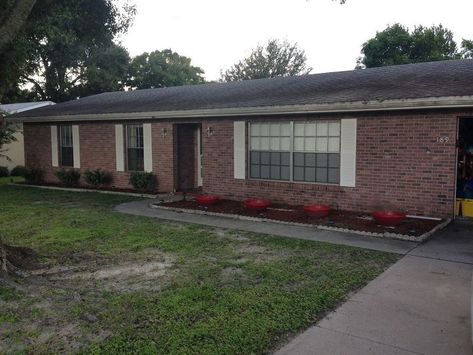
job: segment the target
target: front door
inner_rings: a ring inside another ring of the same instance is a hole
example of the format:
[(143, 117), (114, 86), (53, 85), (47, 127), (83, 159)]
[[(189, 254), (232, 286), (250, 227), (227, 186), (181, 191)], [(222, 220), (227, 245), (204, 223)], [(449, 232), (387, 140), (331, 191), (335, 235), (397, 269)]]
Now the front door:
[(177, 124), (177, 187), (178, 191), (188, 192), (197, 190), (202, 183), (201, 172), (201, 129), (200, 124)]

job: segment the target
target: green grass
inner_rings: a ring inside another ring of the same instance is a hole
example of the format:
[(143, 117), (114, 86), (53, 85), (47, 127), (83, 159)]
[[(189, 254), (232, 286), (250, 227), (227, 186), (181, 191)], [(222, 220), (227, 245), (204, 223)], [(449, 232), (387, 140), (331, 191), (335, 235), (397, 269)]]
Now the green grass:
[[(113, 211), (113, 206), (132, 199), (123, 196), (88, 193), (63, 192), (12, 186), (0, 186), (0, 239), (9, 244), (31, 248), (38, 253), (43, 270), (55, 270), (50, 274), (45, 273), (21, 281), (22, 292), (0, 288), (0, 304), (5, 314), (0, 320), (0, 348), (8, 352), (46, 353), (63, 351), (102, 354), (117, 353), (163, 353), (238, 354), (261, 353), (270, 351), (296, 333), (309, 326), (344, 299), (349, 293), (363, 286), (399, 258), (391, 254), (335, 245), (238, 232), (223, 231), (194, 225), (168, 223), (149, 218), (125, 215)], [(108, 279), (85, 277), (79, 272), (101, 270), (130, 264), (141, 265), (163, 259), (170, 260), (163, 274), (131, 274), (126, 278), (127, 270)]]
[(18, 176), (12, 176), (10, 177), (0, 177), (0, 185), (5, 185), (10, 183), (23, 182), (26, 180), (22, 177)]

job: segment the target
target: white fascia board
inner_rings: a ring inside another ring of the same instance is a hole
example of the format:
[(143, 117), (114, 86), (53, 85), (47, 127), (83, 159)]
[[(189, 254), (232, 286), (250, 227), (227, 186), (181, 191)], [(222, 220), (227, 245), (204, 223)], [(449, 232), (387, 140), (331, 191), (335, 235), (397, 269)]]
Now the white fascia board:
[(96, 121), (119, 120), (167, 119), (182, 118), (197, 118), (220, 117), (275, 115), (302, 114), (321, 113), (341, 113), (385, 111), (411, 110), (447, 108), (469, 108), (473, 107), (473, 96), (468, 96), (460, 97), (456, 96), (454, 97), (447, 97), (412, 99), (363, 101), (323, 104), (291, 105), (229, 108), (215, 109), (182, 110), (168, 111), (156, 111), (124, 113), (89, 114), (16, 118), (8, 118), (12, 122), (23, 122), (27, 123), (46, 122)]

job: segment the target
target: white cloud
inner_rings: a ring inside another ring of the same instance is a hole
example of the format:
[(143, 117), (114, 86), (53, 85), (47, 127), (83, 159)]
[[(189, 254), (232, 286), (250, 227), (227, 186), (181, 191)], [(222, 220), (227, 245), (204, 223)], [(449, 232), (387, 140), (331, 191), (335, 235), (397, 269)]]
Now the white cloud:
[(441, 23), (453, 31), (458, 42), (463, 38), (473, 38), (473, 28), (471, 24), (472, 0), (348, 0), (344, 6), (333, 0), (175, 0), (171, 1), (155, 0), (135, 0), (138, 12), (133, 26), (121, 40), (133, 56), (146, 51), (168, 48), (192, 58), (193, 64), (202, 67), (208, 80), (217, 79), (221, 69), (226, 69), (245, 56), (259, 43), (264, 43), (271, 38), (278, 38), (296, 42), (307, 52), (309, 65), (313, 67), (315, 72), (322, 72), (353, 69), (360, 52), (361, 44), (388, 25), (398, 22), (411, 27), (421, 24), (427, 26)]

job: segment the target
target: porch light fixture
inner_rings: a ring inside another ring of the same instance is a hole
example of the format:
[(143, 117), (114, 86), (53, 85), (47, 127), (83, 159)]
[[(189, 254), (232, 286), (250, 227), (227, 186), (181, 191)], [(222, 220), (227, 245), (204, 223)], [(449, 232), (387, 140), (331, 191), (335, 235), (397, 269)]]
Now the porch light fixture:
[(213, 131), (212, 127), (208, 126), (210, 127), (207, 127), (207, 136), (210, 137), (213, 135)]
[(166, 128), (161, 128), (161, 134), (163, 138), (165, 138), (167, 134), (167, 132)]

